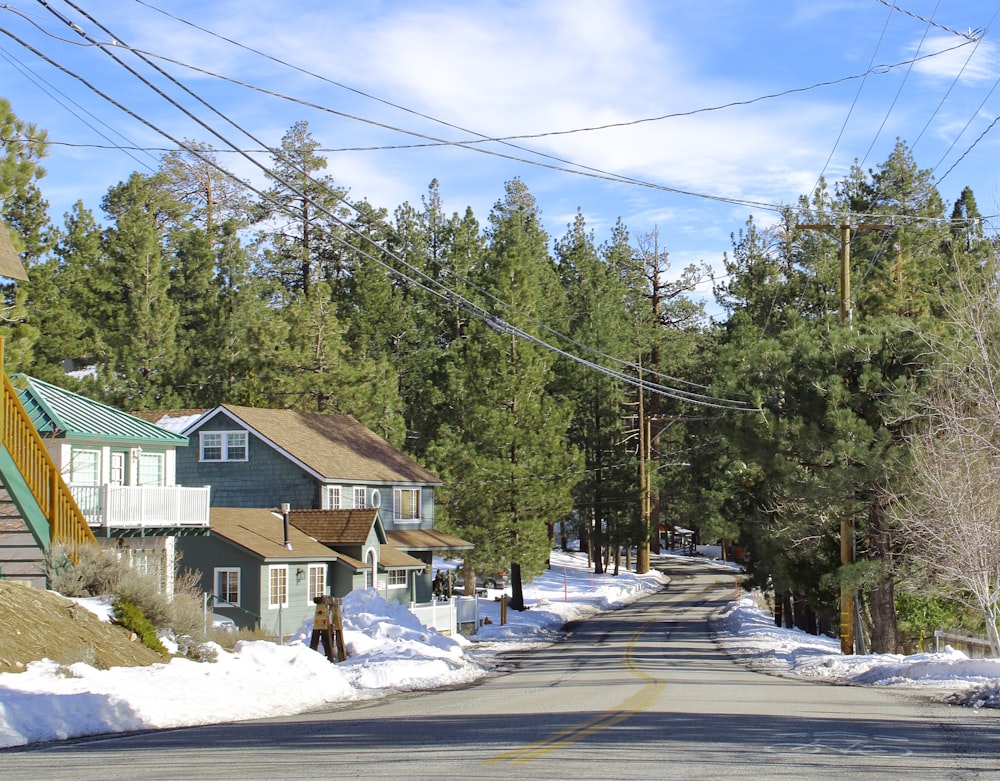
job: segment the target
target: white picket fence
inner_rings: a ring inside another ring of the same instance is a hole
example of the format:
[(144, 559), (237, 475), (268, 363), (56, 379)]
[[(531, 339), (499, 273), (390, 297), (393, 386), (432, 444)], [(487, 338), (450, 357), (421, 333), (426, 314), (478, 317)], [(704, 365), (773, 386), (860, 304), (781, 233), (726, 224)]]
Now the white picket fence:
[(423, 625), (446, 635), (456, 635), (462, 626), (469, 625), (470, 633), (475, 633), (479, 626), (479, 610), (478, 597), (455, 596), (446, 600), (433, 599), (427, 603), (410, 603), (409, 609)]

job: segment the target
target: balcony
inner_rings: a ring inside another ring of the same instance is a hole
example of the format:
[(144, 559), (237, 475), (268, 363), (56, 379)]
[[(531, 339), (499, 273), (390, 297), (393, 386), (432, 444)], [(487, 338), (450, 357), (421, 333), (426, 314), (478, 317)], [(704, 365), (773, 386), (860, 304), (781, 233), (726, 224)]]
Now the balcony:
[(90, 526), (108, 529), (136, 529), (177, 527), (188, 528), (207, 528), (209, 523), (210, 487), (116, 486), (112, 485), (92, 486), (71, 485), (69, 489)]

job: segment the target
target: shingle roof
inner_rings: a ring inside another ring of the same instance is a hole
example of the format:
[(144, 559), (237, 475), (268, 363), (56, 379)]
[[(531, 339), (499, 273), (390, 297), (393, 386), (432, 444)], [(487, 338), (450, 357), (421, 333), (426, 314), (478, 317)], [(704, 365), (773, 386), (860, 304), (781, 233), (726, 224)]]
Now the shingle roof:
[(280, 409), (260, 409), (226, 404), (219, 408), (242, 422), (260, 436), (287, 453), (323, 478), (340, 480), (426, 483), (441, 484), (437, 477), (348, 415), (312, 414)]
[(339, 558), (337, 553), (298, 529), (290, 527), (289, 532), (290, 550), (284, 546), (283, 518), (272, 510), (251, 508), (222, 508), (212, 507), (210, 511), (210, 528), (212, 536), (219, 536), (264, 559), (333, 560)]
[(415, 569), (423, 569), (427, 566), (424, 562), (408, 554), (389, 544), (380, 545), (379, 552), (379, 564), (383, 567)]
[(61, 437), (84, 437), (88, 440), (180, 446), (188, 445), (188, 439), (139, 418), (59, 387), (25, 375), (15, 375), (23, 385), (18, 394), (36, 429), (42, 436)]
[(394, 546), (404, 550), (432, 550), (449, 549), (454, 550), (474, 548), (474, 544), (449, 534), (435, 530), (394, 530), (386, 532), (388, 540)]
[(327, 545), (359, 545), (365, 543), (373, 526), (377, 525), (380, 541), (385, 541), (376, 509), (351, 509), (349, 510), (292, 510), (289, 514), (290, 523), (296, 528)]

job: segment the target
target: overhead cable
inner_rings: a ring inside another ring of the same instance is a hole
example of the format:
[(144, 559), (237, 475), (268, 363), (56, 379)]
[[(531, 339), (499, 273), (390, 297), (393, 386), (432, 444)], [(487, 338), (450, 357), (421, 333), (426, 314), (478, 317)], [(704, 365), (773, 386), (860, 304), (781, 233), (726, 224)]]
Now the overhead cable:
[[(299, 197), (309, 200), (317, 210), (349, 232), (358, 236), (400, 264), (415, 276), (411, 276), (395, 268), (371, 253), (349, 244), (343, 237), (332, 235), (334, 240), (356, 251), (394, 276), (429, 293), (451, 305), (457, 305), (494, 328), (616, 378), (625, 383), (644, 388), (649, 392), (702, 406), (733, 411), (760, 411), (745, 402), (721, 398), (701, 400), (689, 392), (656, 384), (612, 370), (556, 347), (482, 309), (455, 292), (447, 288), (394, 253), (376, 244), (373, 239), (341, 219), (293, 185), (248, 155), (244, 155), (249, 161)], [(0, 30), (30, 51), (77, 80), (106, 100), (228, 177), (241, 181), (198, 148), (181, 141), (96, 88), (80, 76), (5, 30)], [(227, 138), (195, 116), (140, 74), (112, 54), (115, 60), (155, 92), (231, 147), (236, 148)], [(267, 194), (249, 185), (250, 190), (282, 210), (283, 206)], [(166, 77), (210, 108), (208, 104), (170, 76), (164, 73)], [(81, 36), (87, 36), (59, 13), (50, 8), (51, 12), (76, 29)], [(257, 143), (261, 142), (227, 118), (228, 121)], [(281, 151), (271, 150), (276, 159), (281, 159)], [(71, 7), (87, 17), (84, 12), (68, 1)]]

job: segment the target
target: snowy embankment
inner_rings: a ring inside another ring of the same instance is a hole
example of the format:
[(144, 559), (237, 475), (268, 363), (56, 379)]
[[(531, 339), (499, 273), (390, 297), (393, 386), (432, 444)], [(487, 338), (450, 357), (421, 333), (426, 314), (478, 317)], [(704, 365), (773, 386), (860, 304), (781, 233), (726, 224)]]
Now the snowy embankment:
[(775, 626), (772, 616), (756, 607), (753, 597), (744, 597), (729, 606), (715, 622), (719, 642), (731, 654), (753, 669), (771, 674), (843, 684), (931, 689), (943, 693), (954, 693), (950, 701), (957, 704), (1000, 707), (1000, 659), (974, 659), (948, 646), (940, 653), (920, 653), (906, 656), (883, 654), (845, 656), (841, 654), (839, 640)]

